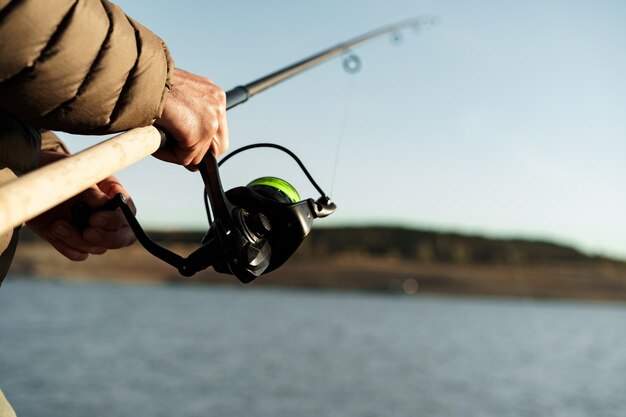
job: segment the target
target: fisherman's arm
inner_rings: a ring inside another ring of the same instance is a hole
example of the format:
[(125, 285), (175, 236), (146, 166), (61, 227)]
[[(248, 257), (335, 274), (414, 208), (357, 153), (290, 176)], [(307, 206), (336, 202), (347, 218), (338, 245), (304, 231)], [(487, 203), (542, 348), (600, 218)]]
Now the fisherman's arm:
[[(166, 46), (157, 36), (124, 14), (120, 8), (105, 0), (58, 0), (54, 2), (27, 0), (9, 2), (0, 0), (0, 108), (29, 126), (82, 134), (107, 134), (155, 123), (169, 131), (175, 140), (174, 145), (157, 153), (158, 158), (193, 168), (209, 148), (218, 156), (227, 149), (228, 141), (224, 92), (207, 79), (176, 69)], [(60, 205), (28, 224), (69, 258), (78, 260), (88, 253), (100, 253), (105, 250), (130, 244), (129, 231), (119, 214), (111, 213), (105, 223), (106, 232), (98, 237), (89, 229), (81, 234), (67, 222), (67, 205)], [(121, 191), (128, 195), (112, 176), (81, 195), (94, 208), (114, 194), (112, 190)], [(41, 154), (40, 163), (45, 165), (51, 155), (46, 151)], [(61, 225), (70, 227), (70, 233), (65, 233)]]
[(0, 108), (30, 126), (79, 134), (102, 134), (118, 132), (155, 123), (169, 130), (176, 142), (172, 149), (158, 152), (157, 156), (165, 160), (186, 165), (197, 163), (208, 149), (219, 155), (226, 150), (228, 142), (224, 92), (207, 79), (174, 68), (174, 63), (165, 44), (161, 39), (137, 22), (125, 15), (120, 8), (105, 0), (56, 0), (52, 2), (37, 0), (8, 1), (0, 0)]

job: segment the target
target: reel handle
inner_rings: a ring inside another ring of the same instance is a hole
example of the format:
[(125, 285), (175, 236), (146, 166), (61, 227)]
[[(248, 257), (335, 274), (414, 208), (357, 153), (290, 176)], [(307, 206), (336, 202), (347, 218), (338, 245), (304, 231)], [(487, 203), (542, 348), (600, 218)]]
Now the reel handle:
[[(202, 246), (185, 258), (169, 250), (153, 241), (142, 228), (129, 207), (125, 196), (120, 193), (101, 207), (94, 209), (83, 203), (77, 203), (71, 207), (71, 215), (73, 223), (82, 231), (89, 226), (88, 220), (93, 213), (99, 210), (115, 210), (119, 207), (140, 244), (151, 254), (178, 269), (181, 275), (188, 277), (211, 266), (217, 271), (234, 275), (243, 283), (247, 283), (255, 279), (267, 269), (271, 256), (271, 247), (266, 239), (249, 238), (233, 229), (228, 233), (220, 226), (213, 226), (202, 242)], [(265, 224), (261, 216), (248, 216), (252, 229), (246, 226), (246, 230), (260, 230)]]
[(209, 239), (198, 249), (186, 258), (184, 258), (160, 245), (153, 241), (143, 229), (135, 217), (131, 209), (127, 203), (127, 199), (123, 194), (119, 193), (114, 198), (95, 210), (83, 203), (76, 203), (70, 209), (72, 221), (81, 231), (89, 226), (88, 220), (93, 213), (99, 210), (113, 210), (120, 208), (124, 216), (140, 244), (151, 254), (178, 269), (181, 275), (188, 277), (199, 271), (207, 268), (213, 264), (219, 257), (219, 247), (218, 242), (214, 239)]

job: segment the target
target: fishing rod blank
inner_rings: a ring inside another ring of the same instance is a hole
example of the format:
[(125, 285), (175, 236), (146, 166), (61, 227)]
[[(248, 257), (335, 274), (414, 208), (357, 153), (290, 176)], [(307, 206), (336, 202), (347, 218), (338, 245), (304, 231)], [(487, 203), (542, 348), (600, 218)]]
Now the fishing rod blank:
[(398, 43), (401, 38), (399, 32), (406, 28), (412, 28), (416, 31), (437, 24), (437, 18), (429, 16), (421, 16), (382, 27), (336, 45), (295, 63), (271, 73), (247, 84), (236, 87), (226, 92), (227, 104), (227, 110), (232, 108), (246, 101), (251, 97), (277, 84), (331, 59), (341, 54), (348, 54), (343, 64), (344, 69), (351, 74), (357, 72), (361, 64), (357, 56), (351, 53), (351, 48), (387, 34), (392, 34), (394, 42)]

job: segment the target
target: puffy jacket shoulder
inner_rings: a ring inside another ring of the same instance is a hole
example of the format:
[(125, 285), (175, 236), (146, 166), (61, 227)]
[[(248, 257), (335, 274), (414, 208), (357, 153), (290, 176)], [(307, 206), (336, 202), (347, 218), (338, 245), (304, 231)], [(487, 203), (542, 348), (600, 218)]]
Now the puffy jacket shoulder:
[(125, 14), (120, 8), (106, 0), (0, 0), (0, 108), (31, 126), (77, 133), (109, 133), (152, 124), (161, 114), (171, 82), (173, 63), (166, 46), (160, 38)]

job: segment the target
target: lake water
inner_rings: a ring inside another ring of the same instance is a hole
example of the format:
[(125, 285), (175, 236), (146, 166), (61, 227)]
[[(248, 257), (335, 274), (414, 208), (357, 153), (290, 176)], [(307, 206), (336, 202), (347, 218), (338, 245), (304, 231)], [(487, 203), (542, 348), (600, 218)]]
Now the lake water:
[(614, 304), (398, 295), (269, 289), (251, 287), (149, 286), (44, 282), (8, 278), (0, 289), (0, 385), (20, 417), (202, 416), (289, 417), (393, 417), (626, 416), (626, 305)]

